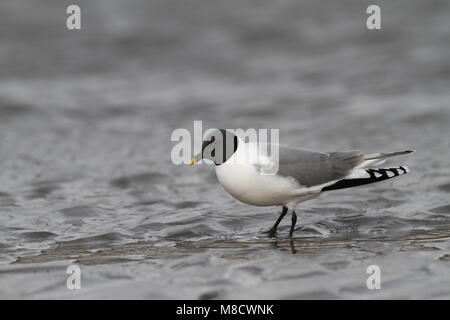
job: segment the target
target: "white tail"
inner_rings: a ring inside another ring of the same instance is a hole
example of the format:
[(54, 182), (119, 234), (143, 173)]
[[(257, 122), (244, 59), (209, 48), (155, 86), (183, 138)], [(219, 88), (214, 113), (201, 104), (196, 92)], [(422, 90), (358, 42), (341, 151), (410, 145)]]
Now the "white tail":
[(364, 155), (363, 159), (365, 160), (384, 159), (395, 156), (407, 154), (414, 152), (414, 150), (406, 150), (402, 151), (387, 153), (379, 153)]
[(370, 167), (374, 165), (379, 165), (381, 164), (388, 158), (400, 155), (408, 154), (414, 152), (414, 150), (405, 150), (403, 151), (394, 152), (388, 153), (380, 153), (368, 154), (363, 156), (363, 162), (356, 167), (357, 168), (366, 168)]

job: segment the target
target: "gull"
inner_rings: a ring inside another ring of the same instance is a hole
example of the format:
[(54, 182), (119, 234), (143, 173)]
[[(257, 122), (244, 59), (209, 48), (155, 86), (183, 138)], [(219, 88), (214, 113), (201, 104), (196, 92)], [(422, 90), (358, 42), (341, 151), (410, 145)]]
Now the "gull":
[[(188, 163), (192, 165), (201, 162), (204, 158), (215, 164), (215, 171), (219, 182), (228, 193), (241, 202), (255, 206), (282, 206), (282, 212), (268, 233), (270, 238), (275, 236), (278, 226), (287, 213), (291, 213), (291, 225), (288, 237), (292, 238), (297, 219), (295, 211), (297, 204), (317, 197), (325, 192), (369, 184), (389, 179), (408, 173), (409, 169), (403, 166), (385, 168), (373, 167), (381, 164), (388, 158), (413, 152), (412, 150), (384, 153), (363, 154), (357, 151), (318, 152), (279, 144), (273, 144), (266, 142), (246, 142), (232, 131), (223, 129), (215, 129), (203, 139), (201, 151)], [(277, 150), (277, 156), (267, 154), (261, 150)], [(273, 173), (274, 163), (277, 171)]]

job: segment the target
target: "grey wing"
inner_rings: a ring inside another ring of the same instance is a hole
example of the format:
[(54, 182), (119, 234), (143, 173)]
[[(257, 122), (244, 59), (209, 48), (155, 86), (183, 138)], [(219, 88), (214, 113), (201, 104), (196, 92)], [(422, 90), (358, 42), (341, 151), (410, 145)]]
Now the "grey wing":
[(356, 151), (351, 151), (324, 153), (311, 151), (310, 150), (294, 148), (287, 146), (280, 145), (279, 154), (279, 169), (277, 174), (283, 176), (290, 176), (296, 179), (302, 185), (308, 187), (319, 185), (328, 182), (338, 180), (346, 176), (358, 165), (363, 162), (363, 155)]

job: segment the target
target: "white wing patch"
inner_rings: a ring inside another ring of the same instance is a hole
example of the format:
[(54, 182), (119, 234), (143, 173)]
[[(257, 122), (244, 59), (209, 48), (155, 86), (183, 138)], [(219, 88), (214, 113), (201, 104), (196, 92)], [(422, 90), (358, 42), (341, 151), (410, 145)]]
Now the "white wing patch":
[(374, 174), (376, 178), (378, 178), (382, 177), (382, 174), (380, 172), (374, 171)]

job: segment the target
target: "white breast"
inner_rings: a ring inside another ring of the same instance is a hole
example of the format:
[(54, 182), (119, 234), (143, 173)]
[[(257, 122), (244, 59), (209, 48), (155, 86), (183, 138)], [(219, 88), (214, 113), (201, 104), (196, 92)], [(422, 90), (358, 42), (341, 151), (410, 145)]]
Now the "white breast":
[(271, 160), (258, 154), (258, 150), (256, 144), (248, 143), (241, 143), (233, 156), (224, 163), (216, 167), (216, 174), (219, 181), (225, 189), (228, 192), (237, 199), (245, 203), (258, 206), (264, 206), (283, 205), (293, 200), (293, 198), (298, 198), (299, 193), (299, 189), (304, 189), (294, 178), (275, 175), (265, 175), (260, 173), (255, 165), (261, 163), (266, 163)]

